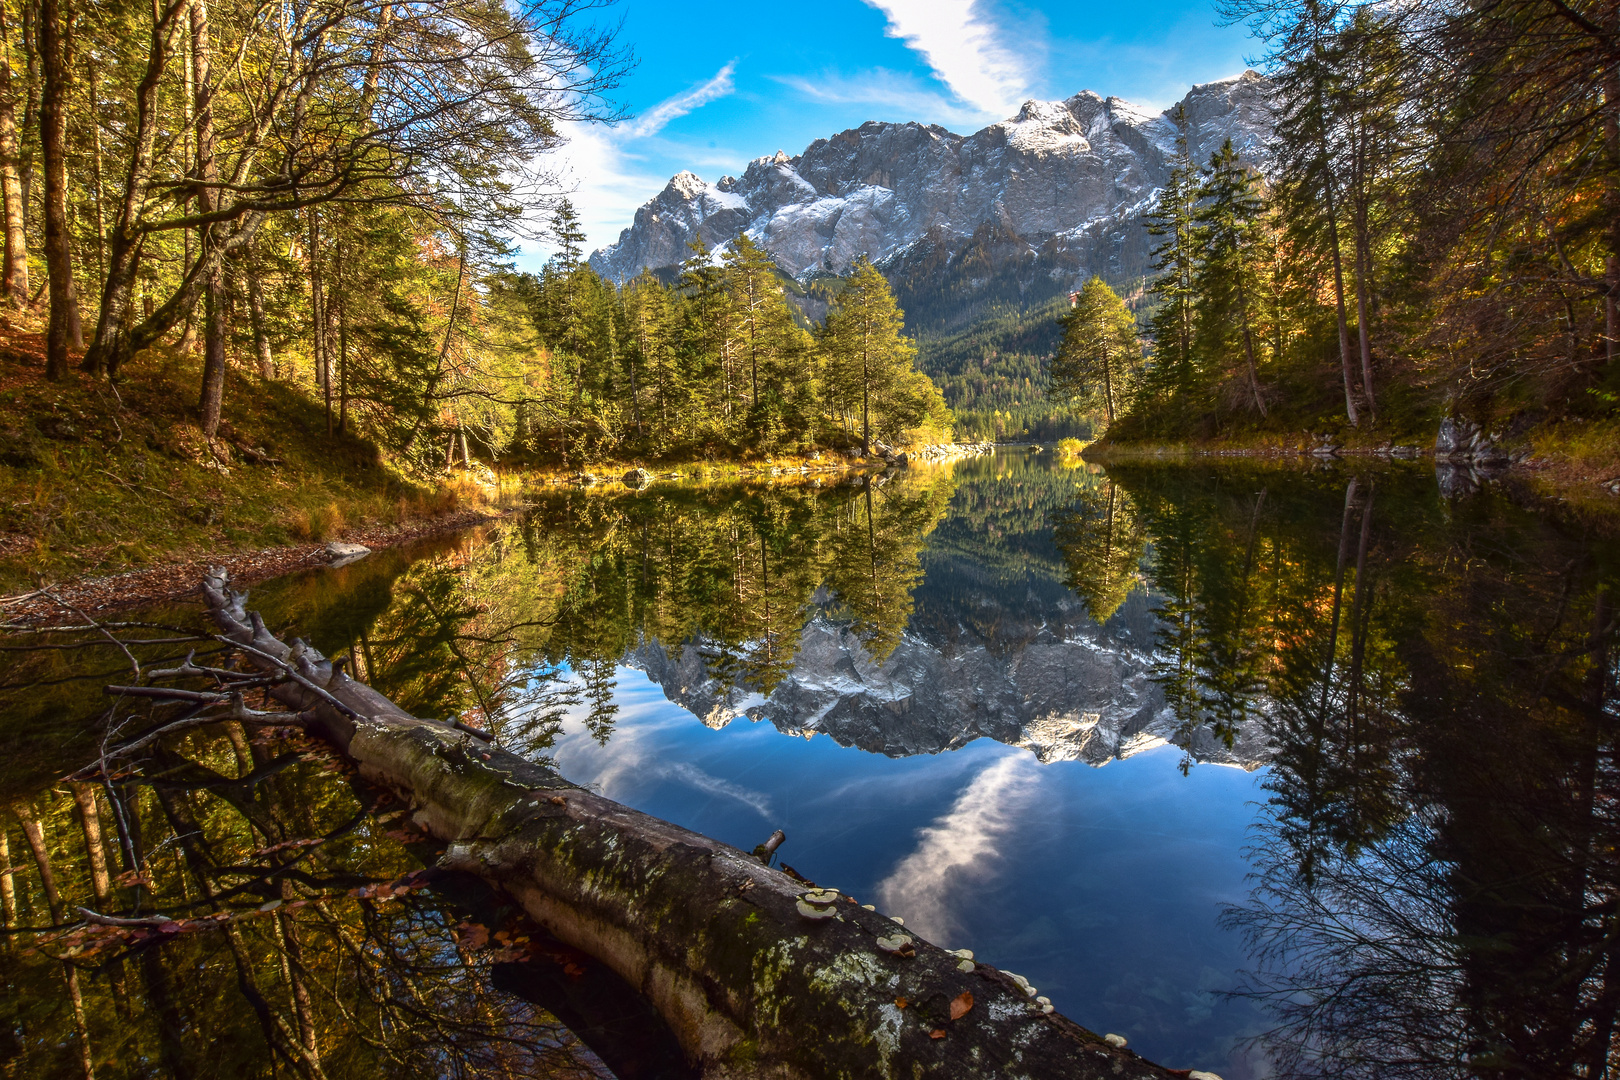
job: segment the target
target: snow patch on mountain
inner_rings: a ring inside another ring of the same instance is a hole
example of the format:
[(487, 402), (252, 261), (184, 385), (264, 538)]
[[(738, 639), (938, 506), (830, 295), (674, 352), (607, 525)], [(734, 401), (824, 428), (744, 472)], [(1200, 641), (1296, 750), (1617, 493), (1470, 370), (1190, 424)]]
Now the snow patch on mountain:
[[(1064, 265), (1079, 275), (1095, 260), (1098, 231), (1111, 233), (1115, 251), (1145, 249), (1138, 221), (1170, 174), (1178, 130), (1170, 110), (1156, 114), (1123, 100), (1086, 91), (1060, 102), (1027, 101), (1015, 116), (965, 137), (934, 125), (870, 122), (813, 143), (796, 157), (781, 151), (751, 160), (743, 174), (710, 184), (684, 171), (640, 209), (615, 244), (592, 253), (591, 265), (610, 280), (627, 280), (644, 269), (675, 266), (687, 256), (693, 240), (715, 248), (746, 232), (792, 274), (843, 273), (863, 254), (881, 264), (903, 257), (926, 239), (953, 249), (987, 225), (1020, 239), (1030, 252), (1077, 237), (1089, 238)], [(1269, 83), (1252, 71), (1196, 87), (1182, 101), (1191, 153), (1201, 163), (1227, 138), (1258, 168), (1267, 169), (1272, 128)]]

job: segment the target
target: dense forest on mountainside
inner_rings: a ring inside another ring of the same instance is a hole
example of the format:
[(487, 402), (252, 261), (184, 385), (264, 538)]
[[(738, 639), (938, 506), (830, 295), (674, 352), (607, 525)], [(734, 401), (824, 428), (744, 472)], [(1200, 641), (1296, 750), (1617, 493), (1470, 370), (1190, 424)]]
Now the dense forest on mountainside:
[[(1225, 0), (1224, 15), (1249, 24), (1268, 47), (1278, 126), (1265, 176), (1225, 146), (1207, 161), (1192, 161), (1183, 136), (1177, 168), (1158, 196), (1150, 221), (1158, 242), (1144, 323), (1146, 353), (1107, 360), (1086, 348), (1087, 318), (1069, 316), (1061, 355), (1090, 374), (1058, 395), (1099, 417), (1103, 382), (1127, 386), (1126, 405), (1106, 438), (1113, 443), (1355, 430), (1359, 441), (1432, 437), (1440, 416), (1461, 414), (1510, 440), (1534, 429), (1553, 437), (1597, 420), (1611, 433), (1620, 402), (1620, 308), (1620, 90), (1614, 75), (1620, 48), (1611, 10), (1596, 4), (1515, 0), (1507, 4), (1421, 5), (1322, 3), (1313, 0)], [(1582, 435), (1614, 464), (1620, 439)]]

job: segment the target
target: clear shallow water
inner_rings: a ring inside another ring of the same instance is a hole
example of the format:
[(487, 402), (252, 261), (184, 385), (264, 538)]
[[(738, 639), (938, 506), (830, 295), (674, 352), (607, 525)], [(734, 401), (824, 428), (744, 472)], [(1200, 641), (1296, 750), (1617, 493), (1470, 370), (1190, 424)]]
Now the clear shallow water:
[[(1086, 467), (1013, 451), (874, 481), (546, 493), (523, 519), (260, 586), (251, 600), (277, 630), (304, 636), (419, 715), (459, 716), (611, 797), (745, 849), (784, 828), (780, 858), (806, 876), (876, 904), (931, 940), (1027, 976), (1067, 1014), (1172, 1067), (1213, 1069), (1224, 1076), (1575, 1076), (1608, 1058), (1619, 997), (1606, 960), (1619, 891), (1613, 594), (1620, 576), (1612, 526), (1504, 489), (1448, 499), (1425, 467)], [(16, 886), (0, 1013), (22, 1076), (71, 1074), (87, 1046), (98, 1075), (271, 1075), (273, 1059), (329, 1075), (496, 1075), (515, 1064), (549, 1075), (588, 1075), (602, 1066), (551, 1018), (554, 1012), (597, 1049), (628, 1047), (652, 1025), (624, 989), (465, 882), (411, 877), (435, 856), (313, 745), (204, 729), (134, 759), (113, 784), (75, 797), (58, 779), (95, 757), (109, 717), (101, 686), (131, 678), (122, 655), (70, 634), (33, 653), (37, 638), (12, 638), (0, 698), (0, 801)], [(181, 913), (193, 922), (171, 942), (47, 928), (85, 901), (103, 910)], [(622, 1075), (660, 1075), (655, 1045), (610, 1058)], [(53, 914), (27, 831), (37, 825), (63, 908)], [(94, 808), (110, 878), (99, 883), (81, 804)], [(432, 1024), (384, 990), (425, 984)], [(188, 647), (169, 639), (134, 648), (148, 668)], [(199, 616), (183, 605), (145, 618), (183, 628)], [(150, 723), (143, 712), (116, 712), (126, 732)]]

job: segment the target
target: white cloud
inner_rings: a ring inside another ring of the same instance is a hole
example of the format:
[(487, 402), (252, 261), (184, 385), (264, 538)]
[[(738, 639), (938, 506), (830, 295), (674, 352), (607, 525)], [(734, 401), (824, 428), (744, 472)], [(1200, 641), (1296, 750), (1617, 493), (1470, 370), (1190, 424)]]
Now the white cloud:
[(1033, 756), (1011, 752), (980, 772), (958, 797), (949, 811), (919, 832), (920, 843), (876, 888), (880, 910), (904, 918), (905, 924), (930, 941), (947, 946), (960, 927), (954, 902), (965, 900), (967, 888), (994, 875), (1002, 838), (1012, 831), (1031, 802), (1039, 779)]
[(882, 111), (870, 119), (902, 122), (915, 120), (926, 123), (938, 123), (968, 132), (987, 121), (1004, 118), (999, 111), (988, 113), (973, 107), (968, 107), (926, 86), (913, 76), (879, 68), (852, 76), (836, 72), (823, 72), (815, 76), (781, 75), (769, 76), (772, 80), (793, 90), (807, 100), (822, 104), (847, 105), (851, 104), (866, 105)]
[(662, 102), (622, 127), (615, 134), (622, 140), (647, 137), (658, 133), (671, 121), (715, 100), (728, 96), (735, 91), (733, 77), (736, 64), (735, 60), (729, 62), (712, 78)]
[[(734, 92), (735, 60), (724, 65), (715, 75), (651, 107), (640, 116), (614, 127), (581, 123), (565, 128), (566, 143), (557, 153), (559, 178), (580, 219), (587, 238), (586, 252), (616, 242), (622, 229), (630, 225), (638, 208), (665, 186), (670, 176), (648, 167), (646, 154), (637, 151), (648, 147), (671, 121)], [(526, 242), (520, 263), (536, 269), (550, 251), (544, 243)], [(707, 150), (682, 156), (712, 158), (716, 151)], [(530, 223), (543, 228), (544, 220)]]
[(958, 98), (984, 114), (1002, 117), (1012, 114), (1029, 94), (1029, 66), (1025, 53), (1003, 46), (995, 24), (984, 12), (981, 0), (864, 0), (888, 18), (887, 35), (902, 40), (925, 60), (933, 72)]

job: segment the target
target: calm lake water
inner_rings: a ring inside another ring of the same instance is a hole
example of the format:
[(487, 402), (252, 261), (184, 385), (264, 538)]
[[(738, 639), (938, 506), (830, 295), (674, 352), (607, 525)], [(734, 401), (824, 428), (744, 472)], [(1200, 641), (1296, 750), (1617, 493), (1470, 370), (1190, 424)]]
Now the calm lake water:
[[(1620, 557), (1612, 525), (1495, 485), (1479, 491), (1426, 465), (1097, 467), (1012, 448), (992, 457), (881, 478), (544, 492), (523, 518), (259, 586), (250, 601), (275, 629), (302, 636), (419, 715), (459, 716), (600, 793), (747, 850), (783, 828), (779, 862), (902, 918), (913, 933), (1026, 976), (1066, 1014), (1173, 1068), (1206, 1068), (1230, 1080), (1276, 1076), (1597, 1076), (1608, 1066), (1620, 986), (1614, 600)], [(634, 996), (471, 882), (422, 873), (436, 852), (319, 746), (279, 730), (211, 725), (113, 759), (111, 783), (62, 779), (153, 724), (131, 698), (109, 711), (103, 685), (134, 682), (129, 659), (93, 634), (12, 636), (0, 702), (7, 942), (0, 954), (0, 1055), (9, 1076), (339, 1076), (682, 1075)], [(184, 658), (200, 611), (180, 604), (122, 630), (146, 671)], [(168, 928), (80, 926), (77, 908), (182, 919)]]

